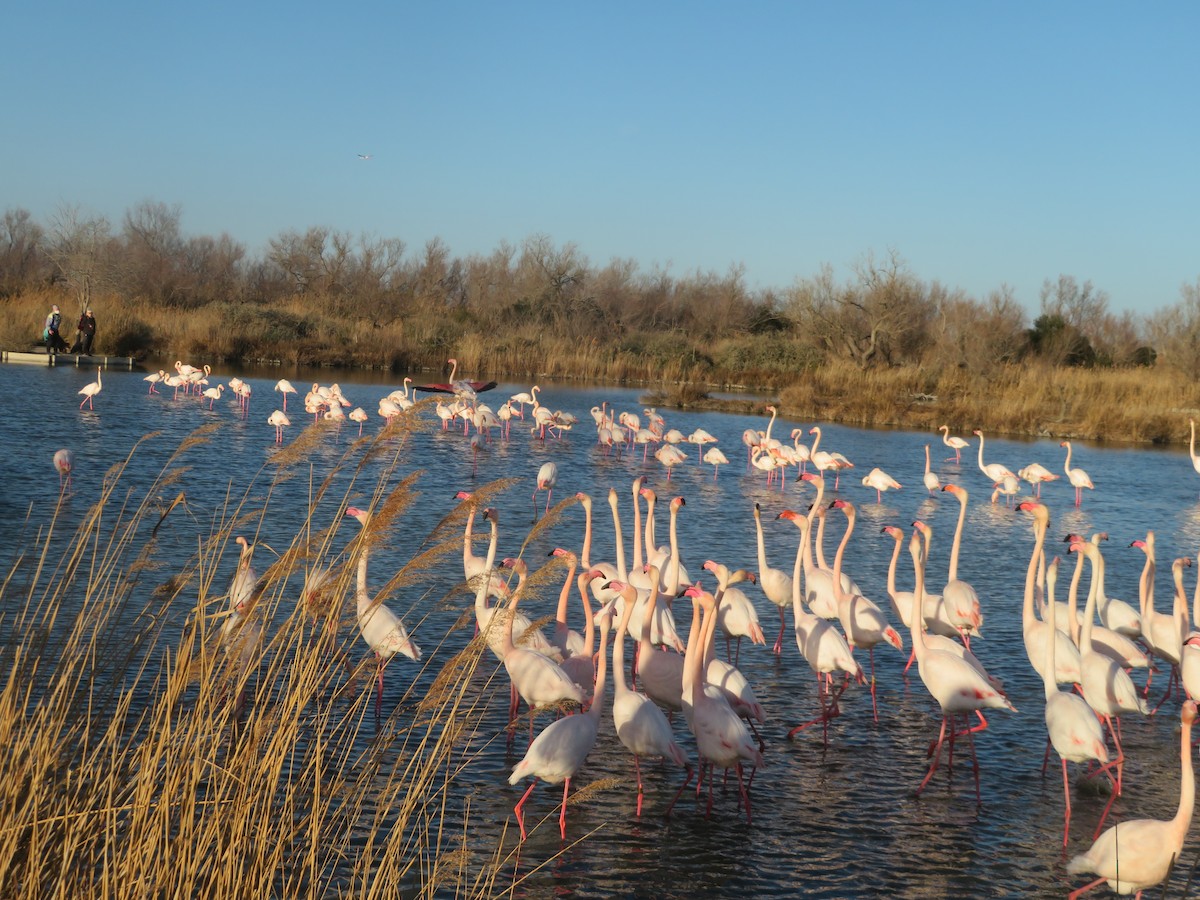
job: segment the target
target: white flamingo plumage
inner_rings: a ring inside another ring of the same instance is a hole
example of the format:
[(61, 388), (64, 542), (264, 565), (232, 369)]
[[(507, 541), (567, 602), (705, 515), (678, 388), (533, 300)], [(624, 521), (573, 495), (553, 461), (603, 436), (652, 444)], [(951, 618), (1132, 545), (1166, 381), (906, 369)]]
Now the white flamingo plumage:
[(71, 476), (73, 469), (73, 453), (70, 449), (64, 448), (55, 452), (53, 456), (53, 465), (60, 478), (60, 493), (69, 491), (71, 487)]
[(102, 369), (98, 368), (96, 381), (87, 384), (76, 393), (84, 396), (84, 398), (79, 405), (80, 410), (85, 402), (89, 405), (89, 410), (94, 409), (93, 401), (95, 396), (102, 390)]
[(955, 451), (955, 457), (947, 457), (945, 461), (954, 461), (961, 464), (961, 450), (969, 448), (969, 442), (960, 437), (949, 435), (949, 425), (941, 425), (938, 430), (943, 433), (943, 443)]
[(1060, 442), (1060, 447), (1065, 447), (1067, 451), (1064, 463), (1064, 471), (1075, 491), (1075, 507), (1081, 506), (1082, 498), (1082, 490), (1086, 488), (1090, 490), (1095, 488), (1087, 472), (1080, 468), (1072, 468), (1070, 464), (1072, 453), (1071, 441), (1064, 440)]

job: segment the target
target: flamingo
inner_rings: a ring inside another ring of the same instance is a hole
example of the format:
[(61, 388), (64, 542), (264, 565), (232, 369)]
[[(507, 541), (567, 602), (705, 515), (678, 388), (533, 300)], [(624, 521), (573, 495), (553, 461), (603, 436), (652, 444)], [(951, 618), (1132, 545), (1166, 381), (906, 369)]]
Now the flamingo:
[(785, 608), (792, 603), (793, 583), (792, 578), (783, 570), (770, 567), (766, 559), (764, 536), (761, 521), (760, 505), (755, 502), (754, 513), (758, 554), (758, 582), (765, 595), (778, 609), (781, 623), (779, 633), (773, 648), (775, 655), (781, 655), (783, 637), (786, 626)]
[(88, 404), (90, 410), (94, 409), (93, 402), (94, 396), (100, 392), (102, 388), (102, 369), (97, 367), (97, 377), (96, 381), (87, 384), (76, 393), (84, 396), (84, 400), (78, 405), (81, 410), (84, 403)]
[[(959, 635), (958, 629), (949, 621), (940, 595), (931, 595), (927, 591), (922, 599), (921, 607), (923, 614), (926, 646), (945, 651), (961, 657), (986, 677), (990, 677), (974, 654), (953, 638)], [(908, 591), (898, 591), (896, 585), (896, 570), (904, 536), (902, 530), (895, 526), (883, 526), (882, 532), (887, 534), (895, 541), (889, 566), (887, 587), (893, 610), (906, 628), (912, 628), (910, 618), (914, 595)], [(914, 647), (904, 668), (905, 674), (916, 660)], [(992, 679), (992, 684), (999, 689), (1001, 685), (998, 680)]]
[(1035, 462), (1019, 470), (1018, 475), (1020, 479), (1026, 481), (1034, 488), (1036, 497), (1040, 498), (1040, 487), (1043, 482), (1059, 479), (1058, 475), (1051, 472), (1039, 464)]
[(146, 376), (142, 379), (149, 383), (149, 387), (148, 394), (156, 394), (159, 392), (155, 390), (155, 385), (163, 381), (166, 377), (166, 371), (161, 369), (157, 372)]
[(1134, 540), (1130, 546), (1141, 548), (1147, 557), (1140, 584), (1142, 635), (1152, 654), (1169, 663), (1171, 667), (1167, 690), (1164, 694), (1163, 701), (1169, 695), (1178, 675), (1178, 668), (1182, 660), (1182, 645), (1188, 634), (1188, 626), (1186, 609), (1176, 591), (1173, 611), (1170, 615), (1157, 612), (1154, 608), (1154, 584), (1156, 569), (1154, 531), (1148, 531), (1145, 540)]
[(749, 637), (752, 643), (765, 645), (765, 638), (760, 625), (755, 607), (745, 593), (733, 585), (747, 580), (753, 583), (757, 580), (755, 574), (742, 569), (731, 572), (727, 567), (708, 559), (701, 568), (714, 573), (723, 592), (718, 623), (726, 638), (727, 657), (730, 637), (737, 637), (738, 652), (732, 661), (735, 666), (740, 655), (740, 644), (742, 637)]
[(968, 647), (970, 635), (980, 636), (983, 619), (979, 598), (973, 586), (957, 577), (957, 572), (969, 493), (963, 488), (952, 483), (942, 486), (942, 491), (951, 493), (961, 504), (951, 551), (947, 581), (941, 593), (950, 619), (960, 630)]
[(551, 501), (552, 491), (557, 479), (557, 465), (551, 461), (542, 464), (537, 474), (535, 490), (532, 495), (535, 519), (537, 518), (536, 505), (536, 495), (538, 491), (546, 490), (547, 494), (545, 512), (547, 512)]
[(541, 390), (539, 386), (535, 385), (527, 392), (519, 392), (515, 394), (510, 398), (510, 402), (518, 404), (517, 416), (522, 419), (524, 418), (523, 409), (525, 405), (529, 405), (534, 406), (538, 405), (537, 397), (537, 393)]
[(795, 559), (792, 578), (792, 606), (794, 617), (794, 632), (799, 652), (817, 676), (821, 711), (819, 716), (796, 726), (788, 732), (787, 739), (791, 741), (798, 732), (818, 722), (822, 724), (824, 745), (828, 747), (828, 722), (840, 714), (839, 700), (848, 685), (846, 680), (836, 693), (832, 690), (833, 673), (842, 671), (847, 677), (854, 677), (861, 685), (866, 679), (861, 667), (854, 659), (849, 646), (830, 621), (805, 610), (802, 603), (802, 575), (808, 570), (808, 555), (811, 551), (809, 519), (785, 508), (776, 518), (793, 522), (800, 531), (801, 535)]
[(714, 469), (714, 480), (717, 480), (718, 470), (718, 466), (728, 464), (728, 460), (725, 455), (719, 448), (713, 447), (704, 452), (702, 462), (713, 465)]
[(399, 654), (415, 661), (421, 660), (421, 649), (411, 638), (401, 619), (378, 599), (373, 601), (367, 588), (367, 565), (369, 544), (366, 538), (366, 532), (370, 519), (369, 512), (355, 507), (348, 507), (344, 514), (356, 519), (363, 528), (358, 561), (356, 591), (357, 621), (361, 635), (373, 652), (377, 662), (377, 673), (376, 718), (382, 714), (383, 671), (387, 663), (394, 655)]
[[(1045, 656), (1042, 674), (1046, 700), (1044, 715), (1049, 740), (1060, 757), (1062, 768), (1065, 806), (1063, 848), (1067, 847), (1071, 814), (1070, 787), (1067, 766), (1068, 761), (1079, 762), (1098, 761), (1105, 772), (1108, 768), (1108, 753), (1099, 719), (1086, 699), (1072, 692), (1059, 692), (1054, 675), (1056, 668), (1055, 652), (1057, 641), (1048, 639), (1044, 644)], [(1028, 598), (1032, 600), (1038, 563), (1038, 555), (1035, 551), (1027, 573), (1025, 591)], [(1052, 633), (1056, 633), (1056, 603), (1049, 603), (1047, 623)], [(1085, 635), (1090, 639), (1089, 622), (1084, 622)]]
[(234, 711), (239, 715), (244, 706), (245, 690), (242, 680), (252, 663), (260, 644), (263, 632), (262, 623), (252, 616), (253, 609), (265, 585), (259, 583), (252, 565), (254, 546), (240, 535), (235, 539), (241, 548), (238, 565), (229, 590), (229, 607), (228, 616), (222, 624), (219, 638), (220, 646), (227, 656), (233, 660), (237, 680), (243, 685), (238, 692)]
[[(1101, 567), (1098, 574), (1099, 581), (1097, 602), (1100, 621), (1107, 628), (1131, 639), (1135, 639), (1141, 636), (1141, 619), (1140, 612), (1134, 609), (1132, 605), (1123, 600), (1107, 597), (1105, 589), (1104, 567)], [(1093, 542), (1108, 540), (1109, 535), (1104, 531), (1093, 535)]]
[(712, 595), (693, 584), (684, 593), (693, 600), (693, 618), (687, 647), (683, 677), (684, 695), (691, 708), (690, 725), (694, 734), (702, 768), (706, 762), (710, 770), (708, 808), (711, 813), (712, 795), (712, 768), (736, 769), (740, 794), (749, 823), (751, 819), (750, 800), (743, 780), (742, 761), (748, 761), (757, 767), (763, 764), (762, 754), (752, 739), (749, 730), (721, 693), (707, 691), (702, 667), (707, 647), (715, 631), (716, 621), (716, 604)]
[(1180, 800), (1175, 817), (1168, 820), (1144, 819), (1127, 820), (1111, 827), (1096, 839), (1087, 851), (1072, 858), (1066, 867), (1069, 874), (1090, 873), (1098, 875), (1097, 879), (1071, 893), (1068, 900), (1075, 900), (1085, 892), (1105, 881), (1116, 893), (1127, 894), (1141, 891), (1161, 883), (1177, 862), (1192, 819), (1195, 797), (1194, 775), (1191, 754), (1191, 733), (1198, 709), (1193, 701), (1186, 701), (1181, 711), (1180, 746)]
[(1195, 453), (1195, 442), (1196, 424), (1194, 419), (1189, 419), (1190, 429), (1189, 454), (1194, 470), (1200, 475), (1200, 456)]
[[(513, 809), (520, 828), (522, 843), (527, 837), (522, 808), (540, 779), (549, 784), (564, 782), (563, 798), (560, 816), (560, 835), (565, 840), (567, 803), (571, 779), (579, 770), (595, 745), (604, 704), (604, 686), (607, 673), (607, 644), (611, 620), (611, 611), (600, 617), (600, 651), (593, 702), (587, 711), (561, 718), (549, 724), (531, 743), (521, 761), (515, 765), (509, 778), (509, 784), (514, 785), (526, 777), (535, 778)], [(519, 600), (519, 589), (514, 595), (514, 604)]]
[[(696, 445), (700, 454), (705, 444), (716, 443), (718, 439), (702, 428), (697, 428), (692, 433), (687, 436), (686, 441)], [(704, 452), (703, 461), (711, 463), (715, 461), (709, 458), (715, 455), (724, 463), (728, 462), (724, 454), (714, 447)]]
[[(1068, 635), (1044, 622), (1036, 619), (1034, 612), (1034, 590), (1026, 591), (1022, 612), (1022, 633), (1027, 656), (1033, 668), (1040, 676), (1044, 676), (1043, 668), (1048, 655), (1045, 644), (1049, 640), (1056, 640), (1055, 657), (1055, 670), (1051, 673), (1056, 683), (1071, 684), (1080, 682), (1082, 676), (1080, 654)], [(1031, 565), (1036, 567), (1040, 559), (1049, 522), (1049, 510), (1038, 501), (1027, 500), (1018, 505), (1018, 510), (1032, 513), (1034, 520), (1035, 546)]]
[(1113, 717), (1134, 712), (1146, 715), (1150, 711), (1144, 699), (1139, 696), (1136, 687), (1123, 664), (1102, 653), (1093, 640), (1094, 623), (1100, 573), (1104, 566), (1104, 560), (1096, 544), (1074, 541), (1068, 550), (1087, 557), (1092, 566), (1092, 577), (1078, 641), (1081, 655), (1082, 693), (1088, 704), (1105, 723), (1113, 737), (1117, 757), (1114, 763), (1117, 774), (1114, 797), (1122, 791), (1124, 755), (1118, 732), (1113, 723)]
[[(943, 717), (940, 733), (930, 752), (932, 762), (916, 793), (918, 797), (928, 784), (940, 763), (941, 750), (946, 740), (947, 721), (951, 723), (950, 741), (963, 733), (971, 744), (977, 803), (980, 798), (978, 761), (974, 753), (973, 734), (988, 727), (981, 710), (988, 708), (1003, 708), (1016, 713), (1015, 708), (986, 675), (982, 675), (961, 657), (929, 647), (926, 642), (919, 599), (924, 595), (925, 558), (920, 535), (915, 530), (908, 547), (914, 562), (915, 581), (910, 618), (910, 626), (920, 677), (926, 688), (942, 709)], [(964, 728), (963, 732), (955, 734), (953, 716), (975, 713), (981, 721), (979, 725)]]
[(869, 474), (862, 479), (863, 485), (875, 489), (877, 493), (877, 503), (881, 503), (882, 492), (891, 489), (899, 489), (903, 486), (891, 476), (878, 467), (874, 467)]
[(940, 489), (940, 481), (938, 475), (931, 470), (930, 459), (930, 448), (927, 443), (924, 448), (925, 456), (925, 469), (923, 477), (923, 482), (931, 496)]
[(218, 385), (214, 388), (208, 388), (203, 391), (202, 396), (210, 400), (210, 410), (212, 409), (216, 399), (218, 399), (222, 396), (225, 385)]
[(810, 450), (811, 462), (823, 473), (831, 470), (835, 472), (835, 491), (839, 486), (840, 471), (845, 468), (852, 468), (853, 464), (846, 457), (839, 453), (818, 450), (822, 433), (819, 426), (813, 426), (808, 433), (817, 435)]
[(948, 457), (945, 461), (954, 461), (961, 464), (961, 451), (969, 447), (969, 442), (960, 437), (949, 435), (949, 425), (941, 425), (938, 430), (943, 433), (943, 443), (955, 451), (955, 457)]
[(283, 439), (283, 430), (285, 426), (290, 426), (290, 420), (286, 414), (280, 410), (276, 410), (267, 418), (266, 423), (276, 428), (276, 443), (282, 443)]
[(283, 398), (283, 409), (286, 413), (287, 398), (289, 393), (298, 393), (295, 387), (286, 379), (281, 379), (274, 385), (274, 390), (280, 392)]
[(675, 446), (670, 444), (664, 444), (655, 452), (654, 456), (667, 470), (667, 481), (670, 481), (673, 467), (686, 461), (686, 455)]
[(1075, 506), (1080, 508), (1082, 500), (1082, 492), (1083, 488), (1094, 489), (1094, 486), (1086, 471), (1080, 468), (1071, 468), (1070, 464), (1072, 452), (1071, 442), (1066, 440), (1060, 442), (1060, 447), (1065, 447), (1067, 451), (1064, 466), (1064, 471), (1075, 490)]
[[(516, 646), (513, 639), (515, 617), (528, 574), (526, 565), (522, 559), (506, 558), (501, 565), (517, 573), (518, 586), (513, 592), (501, 634), (502, 659), (516, 693), (535, 713), (538, 707), (568, 701), (582, 704), (584, 697), (582, 690), (556, 662), (540, 653), (524, 646)], [(516, 706), (515, 702), (510, 709), (510, 720), (515, 718)], [(597, 689), (602, 687), (598, 678)]]
[(70, 449), (64, 448), (55, 452), (53, 456), (53, 465), (59, 476), (60, 480), (60, 494), (70, 490), (71, 486), (71, 476), (73, 468), (73, 453)]
[(687, 777), (679, 793), (690, 783), (692, 772), (686, 755), (677, 743), (665, 714), (646, 694), (632, 690), (626, 684), (624, 666), (624, 641), (636, 598), (636, 589), (628, 583), (614, 582), (609, 586), (616, 588), (619, 584), (624, 605), (613, 645), (614, 696), (612, 710), (614, 726), (621, 743), (633, 754), (637, 784), (637, 798), (636, 815), (641, 816), (643, 801), (643, 791), (639, 759), (646, 756), (668, 758), (687, 769)]
[(1006, 477), (1016, 479), (1016, 475), (1001, 463), (989, 463), (985, 465), (983, 460), (984, 448), (984, 436), (981, 430), (977, 429), (972, 433), (980, 439), (978, 453), (978, 465), (980, 469), (989, 479), (994, 484), (1003, 482)]
[[(685, 657), (677, 653), (657, 651), (651, 640), (651, 623), (654, 616), (643, 613), (637, 653), (637, 674), (647, 695), (657, 703), (672, 711), (684, 709), (683, 686), (683, 677)], [(657, 566), (648, 564), (645, 569), (651, 583), (645, 609), (654, 611), (657, 607), (658, 589), (660, 574)]]
[(848, 643), (854, 647), (868, 649), (870, 665), (870, 684), (874, 721), (878, 722), (875, 694), (875, 679), (873, 663), (873, 647), (885, 642), (902, 651), (903, 641), (899, 634), (887, 621), (879, 607), (873, 602), (860, 594), (849, 594), (842, 589), (842, 565), (844, 553), (855, 524), (856, 510), (852, 502), (838, 498), (830, 506), (839, 509), (847, 516), (847, 527), (835, 556), (833, 583), (839, 618)]

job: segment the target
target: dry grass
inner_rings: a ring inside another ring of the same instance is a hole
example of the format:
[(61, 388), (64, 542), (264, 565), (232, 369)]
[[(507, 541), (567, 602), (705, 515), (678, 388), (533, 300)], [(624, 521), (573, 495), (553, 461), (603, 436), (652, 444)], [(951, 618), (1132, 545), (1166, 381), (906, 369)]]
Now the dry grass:
[(1186, 441), (1189, 417), (1200, 416), (1200, 386), (1166, 369), (1094, 369), (1056, 368), (1034, 364), (1005, 367), (987, 378), (962, 369), (942, 370), (906, 368), (861, 371), (849, 365), (830, 364), (819, 368), (781, 393), (782, 409), (792, 416), (867, 426), (891, 426), (932, 430), (945, 423), (956, 433), (978, 428), (988, 432), (1063, 438), (1162, 443)]
[[(373, 663), (350, 665), (365, 652), (342, 602), (331, 605), (326, 624), (313, 628), (296, 596), (309, 573), (324, 568), (333, 574), (336, 596), (352, 595), (356, 547), (385, 540), (395, 514), (416, 499), (417, 475), (397, 480), (395, 450), (376, 486), (360, 485), (361, 445), (340, 463), (355, 494), (369, 493), (376, 518), (342, 565), (334, 562), (333, 529), (315, 519), (332, 505), (340, 518), (348, 497), (328, 498), (333, 480), (310, 482), (310, 515), (260, 578), (252, 618), (266, 625), (261, 645), (244, 629), (242, 646), (222, 649), (218, 639), (229, 601), (213, 581), (234, 534), (253, 536), (287, 467), (272, 465), (243, 497), (229, 496), (183, 566), (163, 556), (161, 525), (175, 527), (191, 514), (183, 493), (166, 505), (159, 500), (192, 449), (210, 436), (190, 437), (143, 495), (125, 487), (123, 460), (106, 477), (102, 495), (69, 538), (58, 515), (38, 527), (33, 552), (16, 558), (0, 586), (4, 642), (0, 650), (0, 804), (0, 896), (142, 898), (150, 896), (365, 897), (432, 894), (451, 886), (458, 896), (491, 896), (502, 867), (512, 863), (503, 847), (466, 850), (472, 812), (455, 783), (474, 755), (484, 701), (474, 676), (487, 646), (481, 638), (452, 655), (427, 645), (425, 660), (446, 659), (428, 691), (413, 697), (411, 685), (381, 726), (373, 718)], [(427, 542), (424, 552), (385, 585), (381, 596), (426, 578), (430, 563), (461, 547), (461, 533)], [(410, 668), (388, 680), (391, 686), (416, 681)]]

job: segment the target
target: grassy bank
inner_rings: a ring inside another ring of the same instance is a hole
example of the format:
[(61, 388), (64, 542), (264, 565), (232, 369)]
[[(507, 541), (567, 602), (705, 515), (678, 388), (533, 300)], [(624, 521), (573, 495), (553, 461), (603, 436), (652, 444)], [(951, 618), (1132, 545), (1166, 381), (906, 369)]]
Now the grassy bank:
[[(755, 403), (713, 401), (708, 394), (731, 389), (775, 392), (782, 412), (794, 417), (857, 425), (931, 429), (947, 423), (956, 433), (980, 429), (1001, 434), (1149, 443), (1178, 443), (1188, 440), (1188, 417), (1200, 415), (1200, 388), (1177, 369), (1166, 367), (1083, 368), (1051, 365), (1036, 358), (979, 370), (933, 362), (861, 369), (844, 360), (823, 357), (786, 334), (735, 335), (709, 342), (680, 332), (619, 331), (587, 336), (565, 336), (531, 322), (511, 322), (500, 328), (461, 309), (415, 314), (384, 323), (342, 318), (298, 301), (269, 307), (251, 304), (212, 304), (184, 313), (129, 299), (101, 309), (96, 352), (203, 363), (244, 362), (277, 366), (284, 375), (301, 366), (368, 368), (397, 373), (446, 371), (446, 359), (453, 356), (471, 377), (533, 382), (540, 379), (575, 379), (648, 387), (656, 405), (760, 411)], [(0, 344), (21, 349), (31, 342), (56, 294), (26, 294), (10, 302), (10, 316), (0, 324)]]

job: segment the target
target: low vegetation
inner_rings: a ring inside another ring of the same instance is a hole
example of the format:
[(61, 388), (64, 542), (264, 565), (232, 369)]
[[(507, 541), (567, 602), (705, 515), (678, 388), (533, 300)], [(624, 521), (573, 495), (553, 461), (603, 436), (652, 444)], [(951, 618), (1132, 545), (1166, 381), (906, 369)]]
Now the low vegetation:
[(675, 276), (618, 259), (597, 267), (575, 245), (558, 246), (541, 234), (483, 255), (457, 258), (435, 237), (414, 253), (398, 238), (357, 237), (319, 227), (281, 233), (257, 259), (227, 235), (190, 237), (182, 233), (180, 208), (147, 201), (130, 209), (118, 229), (105, 219), (65, 207), (43, 226), (22, 210), (9, 210), (0, 223), (0, 345), (20, 349), (34, 343), (50, 303), (64, 307), (67, 328), (86, 305), (97, 309), (97, 352), (148, 359), (300, 366), (370, 367), (397, 373), (441, 370), (450, 355), (475, 376), (519, 380), (570, 378), (649, 385), (663, 403), (719, 405), (707, 395), (732, 388), (775, 393), (789, 415), (867, 425), (980, 427), (1000, 433), (1162, 442), (1182, 440), (1200, 400), (1192, 386), (1200, 374), (1200, 278), (1145, 319), (1111, 313), (1104, 290), (1066, 274), (1045, 281), (1033, 321), (1005, 285), (980, 298), (916, 276), (896, 253), (866, 255), (843, 281), (828, 266), (781, 289), (748, 290), (742, 268)]
[[(335, 473), (312, 489), (312, 505), (292, 544), (266, 559), (245, 619), (269, 622), (263, 642), (243, 656), (238, 644), (220, 641), (230, 602), (212, 576), (236, 534), (255, 539), (279, 482), (306, 469), (307, 456), (323, 442), (301, 437), (274, 458), (242, 498), (232, 498), (207, 526), (196, 523), (182, 492), (171, 503), (193, 452), (210, 438), (208, 426), (186, 441), (144, 494), (125, 482), (126, 460), (108, 472), (101, 497), (71, 534), (61, 534), (64, 518), (29, 522), (30, 547), (16, 550), (0, 588), (6, 636), (0, 652), (0, 865), (0, 896), (129, 897), (175, 896), (329, 897), (432, 896), (449, 888), (462, 897), (494, 895), (496, 876), (511, 860), (502, 847), (465, 846), (472, 809), (456, 783), (470, 758), (490, 737), (477, 733), (483, 708), (496, 692), (480, 662), (487, 650), (481, 637), (454, 653), (426, 644), (426, 659), (438, 659), (437, 670), (390, 680), (389, 714), (379, 723), (373, 713), (374, 665), (356, 634), (352, 602), (328, 604), (322, 611), (295, 599), (315, 569), (331, 569), (335, 596), (351, 598), (358, 548), (387, 540), (397, 516), (414, 499), (419, 473), (392, 485), (405, 419), (378, 437), (355, 443)], [(461, 550), (461, 508), (384, 587), (384, 595), (420, 584), (432, 562)], [(344, 559), (334, 549), (330, 521), (339, 519), (351, 491), (377, 511), (368, 529), (352, 541)], [(181, 567), (179, 547), (199, 548)], [(364, 481), (369, 465), (379, 469), (377, 484)]]

